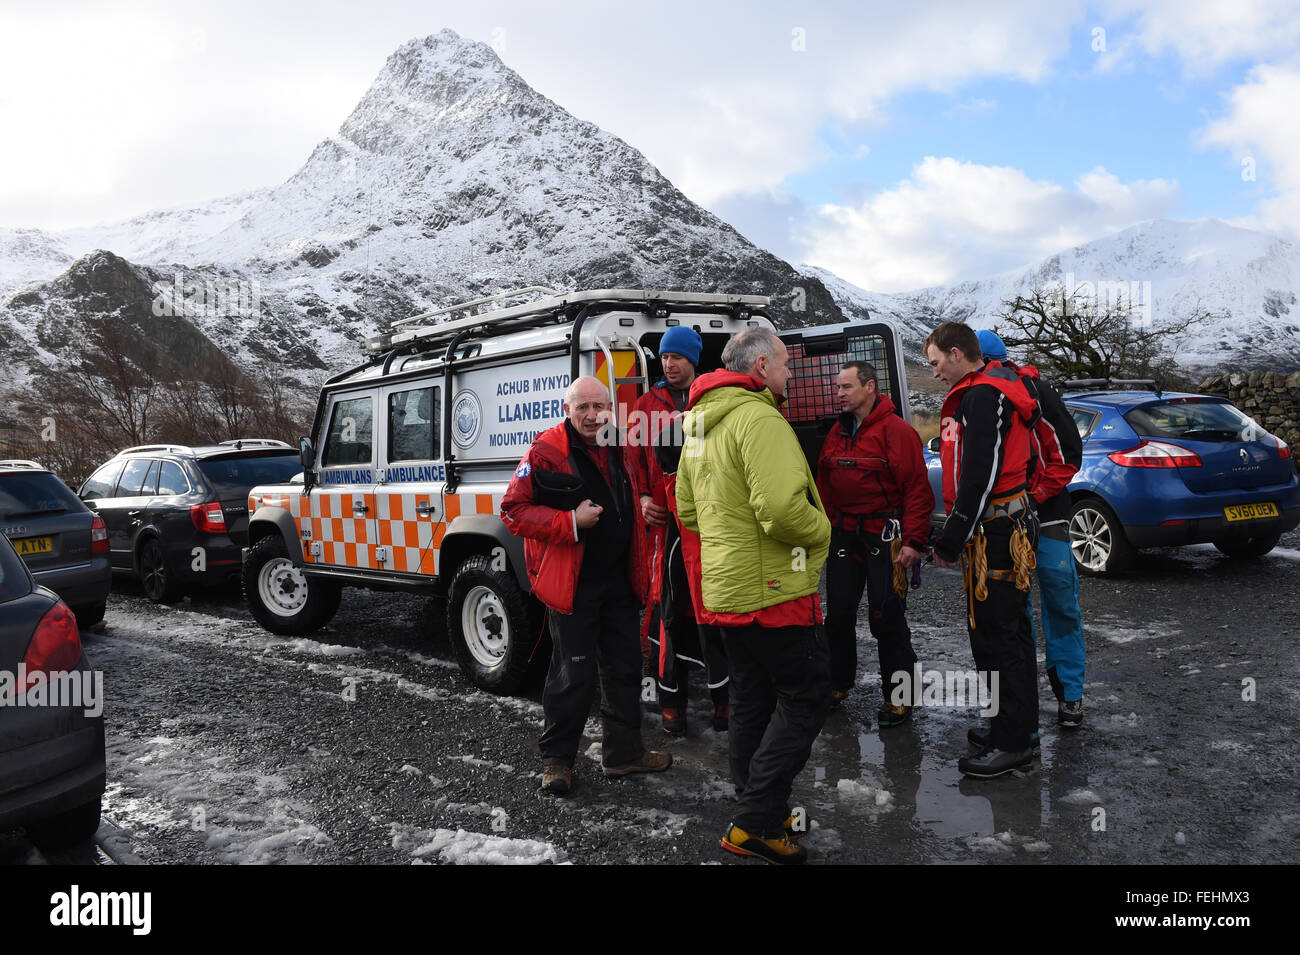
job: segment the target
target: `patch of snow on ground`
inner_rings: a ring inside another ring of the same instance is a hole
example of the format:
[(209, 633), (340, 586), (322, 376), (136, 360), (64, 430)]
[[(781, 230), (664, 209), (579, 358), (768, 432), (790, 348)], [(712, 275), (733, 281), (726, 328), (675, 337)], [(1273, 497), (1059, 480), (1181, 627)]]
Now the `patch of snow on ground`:
[(331, 843), (329, 835), (305, 820), (311, 809), (292, 797), (291, 777), (248, 766), (246, 755), (215, 753), (202, 739), (186, 737), (158, 737), (142, 740), (114, 740), (109, 764), (116, 766), (116, 777), (104, 796), (104, 815), (128, 829), (151, 829), (190, 834), (204, 841), (223, 863), (256, 863), (312, 862), (305, 850)]
[(1210, 743), (1211, 749), (1222, 752), (1245, 753), (1252, 751), (1253, 747), (1236, 741), (1226, 740), (1221, 740)]
[(509, 773), (515, 772), (515, 767), (509, 764), (499, 763), (468, 755), (460, 755), (451, 758), (479, 768), (487, 768)]
[(363, 655), (366, 651), (361, 648), (339, 645), (324, 644), (317, 641), (305, 638), (297, 638), (286, 641), (282, 644), (286, 648), (300, 652), (332, 657)]
[(889, 791), (873, 787), (858, 780), (842, 779), (837, 782), (836, 787), (837, 794), (846, 800), (854, 803), (870, 805), (882, 811), (887, 811), (893, 808), (893, 795)]
[(1012, 837), (1010, 830), (990, 836), (977, 837), (977, 836), (968, 837), (965, 841), (966, 846), (973, 851), (994, 854), (1007, 854), (1013, 852)]
[(1087, 789), (1075, 789), (1059, 799), (1059, 802), (1070, 804), (1090, 805), (1101, 803), (1101, 798), (1094, 792)]
[(1181, 634), (1179, 628), (1174, 626), (1162, 627), (1155, 626), (1135, 627), (1118, 618), (1101, 616), (1090, 616), (1086, 626), (1089, 635), (1101, 637), (1113, 644), (1121, 645), (1135, 641), (1175, 637)]
[(418, 862), (439, 862), (449, 864), (531, 865), (544, 864), (561, 864), (567, 861), (565, 853), (549, 843), (526, 839), (516, 839), (458, 829), (454, 830), (444, 829), (426, 830), (394, 824), (392, 845), (396, 849), (407, 852)]

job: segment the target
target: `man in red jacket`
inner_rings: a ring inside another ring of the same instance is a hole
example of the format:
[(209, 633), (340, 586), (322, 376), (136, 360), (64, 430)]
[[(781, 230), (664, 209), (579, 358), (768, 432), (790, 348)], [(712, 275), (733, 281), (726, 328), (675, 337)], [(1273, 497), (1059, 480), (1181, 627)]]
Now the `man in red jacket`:
[(1016, 372), (1039, 405), (1040, 414), (1034, 426), (1033, 447), (1036, 463), (1030, 479), (1030, 490), (1036, 503), (1040, 526), (1036, 571), (1041, 595), (1047, 676), (1058, 703), (1058, 722), (1064, 729), (1076, 729), (1083, 723), (1083, 695), (1086, 655), (1082, 616), (1079, 601), (1079, 583), (1068, 532), (1072, 502), (1067, 487), (1082, 464), (1082, 440), (1070, 412), (1054, 389), (1040, 380), (1039, 371), (1032, 366), (1015, 364), (1008, 359), (1005, 343), (991, 329), (978, 332), (980, 346), (991, 367), (1000, 364)]
[(719, 628), (698, 623), (700, 605), (693, 598), (694, 582), (688, 579), (688, 554), (698, 566), (699, 536), (681, 528), (676, 516), (674, 489), (683, 439), (680, 423), (704, 348), (700, 334), (691, 327), (680, 324), (669, 329), (658, 344), (664, 377), (638, 399), (628, 433), (627, 464), (641, 495), (641, 509), (647, 525), (647, 553), (650, 585), (645, 612), (644, 651), (653, 651), (649, 669), (656, 675), (664, 731), (673, 736), (687, 735), (687, 674), (689, 669), (702, 669), (714, 707), (714, 731), (727, 731), (730, 721), (728, 664)]
[(948, 516), (932, 548), (936, 565), (952, 568), (961, 563), (968, 597), (968, 630), (975, 664), (990, 682), (995, 713), (979, 754), (959, 759), (958, 768), (966, 776), (990, 778), (1032, 766), (1032, 739), (1038, 728), (1036, 661), (1027, 600), (1038, 536), (1037, 518), (1028, 495), (1031, 455), (1031, 425), (1038, 407), (1014, 371), (986, 365), (974, 330), (963, 323), (945, 322), (935, 329), (923, 345), (934, 376), (950, 386), (941, 410), (941, 450), (944, 501)]
[(882, 729), (901, 724), (909, 717), (914, 702), (908, 692), (904, 703), (891, 700), (891, 686), (911, 687), (916, 658), (905, 617), (905, 594), (895, 588), (895, 561), (906, 573), (922, 561), (927, 545), (933, 499), (918, 433), (897, 414), (893, 400), (879, 392), (875, 368), (866, 361), (848, 362), (837, 377), (837, 391), (844, 411), (825, 439), (820, 453), (817, 479), (820, 494), (830, 516), (833, 530), (826, 579), (828, 606), (826, 629), (830, 652), (833, 704), (842, 702), (855, 682), (857, 663), (857, 615), (863, 592), (867, 590), (870, 629), (878, 644), (883, 703), (877, 715)]
[(534, 595), (546, 606), (553, 646), (543, 697), (545, 724), (539, 743), (543, 764), (542, 789), (559, 795), (570, 791), (572, 769), (593, 696), (599, 683), (603, 727), (602, 764), (606, 777), (666, 770), (671, 763), (670, 754), (646, 751), (641, 734), (640, 681), (637, 611), (645, 591), (644, 532), (636, 490), (627, 473), (618, 448), (605, 446), (599, 439), (610, 418), (612, 405), (607, 387), (593, 377), (574, 380), (565, 396), (566, 420), (539, 434), (515, 472), (501, 506), (501, 517), (512, 533), (525, 538), (525, 560)]

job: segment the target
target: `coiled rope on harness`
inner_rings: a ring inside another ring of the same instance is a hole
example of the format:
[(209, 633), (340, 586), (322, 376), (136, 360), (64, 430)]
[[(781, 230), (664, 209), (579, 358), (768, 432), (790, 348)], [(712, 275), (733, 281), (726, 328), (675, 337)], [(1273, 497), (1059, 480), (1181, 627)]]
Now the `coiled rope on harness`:
[[(1036, 569), (1036, 552), (1024, 519), (1030, 513), (1028, 501), (1021, 492), (992, 503), (993, 516), (980, 521), (974, 534), (966, 543), (962, 562), (963, 586), (968, 596), (968, 622), (971, 629), (975, 629), (974, 601), (982, 602), (988, 598), (987, 582), (990, 578), (999, 581), (1013, 581), (1017, 589), (1027, 593), (1032, 588), (1031, 572)], [(988, 522), (1007, 516), (1013, 524), (1010, 540), (1011, 569), (988, 569), (987, 537), (983, 526)], [(1020, 500), (1023, 506), (1014, 514), (1009, 513), (1009, 505)]]
[(891, 557), (893, 569), (893, 589), (900, 600), (905, 600), (908, 592), (908, 572), (899, 562), (899, 558), (903, 544), (901, 538), (895, 538), (891, 545)]

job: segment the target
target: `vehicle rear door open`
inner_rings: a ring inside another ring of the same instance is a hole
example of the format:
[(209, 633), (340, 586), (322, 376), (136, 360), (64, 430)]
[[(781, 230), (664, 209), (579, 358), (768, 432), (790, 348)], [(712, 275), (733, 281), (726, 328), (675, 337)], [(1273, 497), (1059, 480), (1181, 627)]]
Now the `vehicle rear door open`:
[(843, 324), (811, 327), (777, 332), (789, 351), (791, 376), (786, 388), (785, 414), (794, 429), (814, 474), (822, 443), (841, 410), (836, 390), (836, 378), (845, 363), (854, 360), (870, 362), (875, 368), (880, 392), (890, 397), (903, 420), (911, 422), (910, 407), (901, 342), (897, 329), (889, 322), (852, 322)]

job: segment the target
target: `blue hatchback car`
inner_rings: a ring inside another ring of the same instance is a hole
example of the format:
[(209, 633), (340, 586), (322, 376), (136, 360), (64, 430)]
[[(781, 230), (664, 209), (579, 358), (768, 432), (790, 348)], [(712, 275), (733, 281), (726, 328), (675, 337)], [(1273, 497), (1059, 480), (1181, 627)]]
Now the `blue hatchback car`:
[[(1123, 569), (1141, 548), (1211, 542), (1228, 557), (1255, 558), (1272, 551), (1282, 534), (1300, 525), (1300, 481), (1290, 448), (1223, 397), (1152, 391), (1064, 391), (1061, 395), (1083, 438), (1082, 466), (1068, 488), (1073, 502), (1069, 527), (1072, 550), (1080, 573), (1102, 575)], [(941, 471), (935, 446), (925, 452), (930, 480), (942, 511)]]

